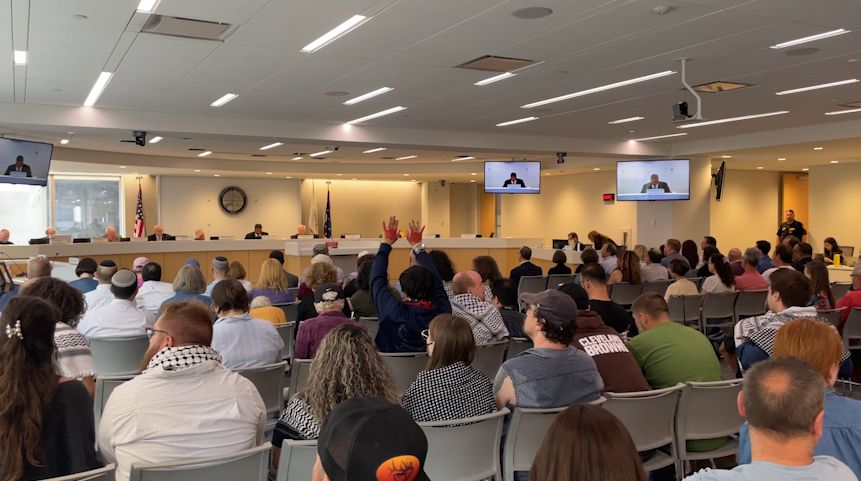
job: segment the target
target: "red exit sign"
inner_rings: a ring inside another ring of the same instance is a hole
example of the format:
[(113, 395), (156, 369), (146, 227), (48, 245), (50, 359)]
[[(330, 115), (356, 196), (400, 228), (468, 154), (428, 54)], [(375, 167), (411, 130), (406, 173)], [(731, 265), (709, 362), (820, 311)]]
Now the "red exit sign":
[(606, 202), (613, 202), (615, 199), (615, 194), (611, 193), (607, 193), (603, 194), (603, 201)]

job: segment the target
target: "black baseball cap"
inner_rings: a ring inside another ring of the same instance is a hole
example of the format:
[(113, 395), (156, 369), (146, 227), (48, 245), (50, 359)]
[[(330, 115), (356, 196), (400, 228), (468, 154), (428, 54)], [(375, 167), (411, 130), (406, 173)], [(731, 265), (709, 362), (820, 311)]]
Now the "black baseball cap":
[(531, 306), (535, 306), (539, 317), (550, 323), (558, 329), (575, 322), (578, 308), (577, 304), (571, 296), (557, 289), (549, 289), (538, 293), (530, 293), (526, 292), (521, 294), (520, 299)]
[(428, 445), (426, 436), (410, 415), (402, 408), (378, 397), (349, 399), (337, 405), (323, 423), (317, 445), (317, 449), (324, 472), (331, 481), (429, 481), (424, 468)]
[(345, 295), (341, 287), (336, 284), (328, 283), (319, 285), (314, 292), (314, 303), (327, 302), (345, 299)]

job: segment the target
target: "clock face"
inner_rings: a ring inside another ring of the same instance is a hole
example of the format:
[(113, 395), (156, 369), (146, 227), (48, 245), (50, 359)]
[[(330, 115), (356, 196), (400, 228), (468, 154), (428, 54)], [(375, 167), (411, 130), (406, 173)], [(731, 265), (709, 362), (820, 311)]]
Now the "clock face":
[(232, 186), (228, 186), (222, 190), (219, 196), (219, 202), (222, 209), (229, 214), (237, 214), (245, 208), (247, 201), (246, 193), (238, 187)]

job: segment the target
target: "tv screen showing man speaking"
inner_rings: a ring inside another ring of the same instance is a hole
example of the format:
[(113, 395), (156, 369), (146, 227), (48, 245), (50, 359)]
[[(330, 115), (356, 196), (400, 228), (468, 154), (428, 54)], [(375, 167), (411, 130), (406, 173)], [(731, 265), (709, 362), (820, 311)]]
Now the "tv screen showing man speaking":
[(689, 188), (689, 160), (648, 160), (644, 161), (617, 161), (617, 200), (622, 201), (652, 201), (685, 200), (690, 199)]
[(12, 183), (45, 186), (49, 172), (53, 148), (53, 144), (1, 138), (0, 143), (0, 183)]
[(536, 194), (540, 193), (540, 161), (499, 161), (497, 162), (485, 162), (485, 193), (493, 193)]

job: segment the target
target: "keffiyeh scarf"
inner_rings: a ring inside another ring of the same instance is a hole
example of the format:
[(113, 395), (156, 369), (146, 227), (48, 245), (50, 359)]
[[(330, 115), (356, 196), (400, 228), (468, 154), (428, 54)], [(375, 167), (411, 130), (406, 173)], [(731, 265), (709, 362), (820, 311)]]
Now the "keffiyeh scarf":
[(162, 349), (151, 359), (147, 366), (146, 371), (160, 366), (167, 371), (176, 371), (181, 370), (212, 360), (221, 362), (221, 356), (209, 346), (199, 345), (187, 345), (189, 346), (167, 347)]

